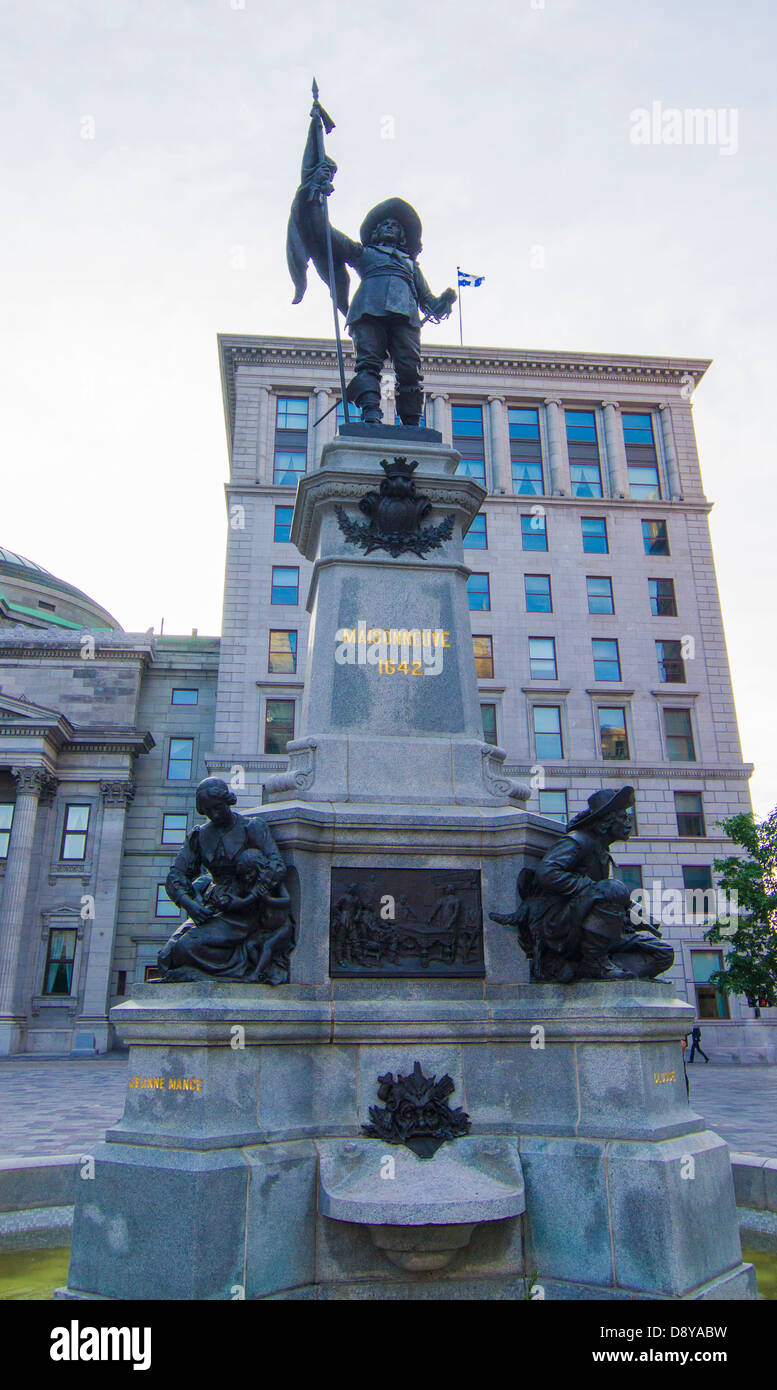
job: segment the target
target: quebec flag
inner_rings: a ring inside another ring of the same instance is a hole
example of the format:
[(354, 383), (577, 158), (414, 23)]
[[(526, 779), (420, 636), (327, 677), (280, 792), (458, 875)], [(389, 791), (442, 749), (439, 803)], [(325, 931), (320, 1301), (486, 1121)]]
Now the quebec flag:
[(458, 267), (458, 283), (459, 287), (478, 287), (484, 282), (485, 276), (476, 276), (463, 271)]

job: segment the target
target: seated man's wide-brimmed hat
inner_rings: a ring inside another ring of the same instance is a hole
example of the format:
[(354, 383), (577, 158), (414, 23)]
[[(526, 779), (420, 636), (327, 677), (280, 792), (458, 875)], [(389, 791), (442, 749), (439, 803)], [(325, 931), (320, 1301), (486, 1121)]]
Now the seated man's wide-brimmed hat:
[(369, 210), (360, 227), (360, 240), (363, 245), (369, 245), (374, 231), (383, 221), (390, 218), (396, 220), (402, 226), (406, 236), (408, 253), (413, 257), (417, 256), (421, 249), (422, 222), (414, 208), (404, 200), (398, 197), (390, 197)]
[(588, 800), (588, 809), (574, 817), (567, 826), (567, 832), (592, 825), (614, 812), (623, 810), (633, 805), (634, 801), (634, 788), (630, 786), (626, 786), (615, 792), (604, 790), (596, 791)]

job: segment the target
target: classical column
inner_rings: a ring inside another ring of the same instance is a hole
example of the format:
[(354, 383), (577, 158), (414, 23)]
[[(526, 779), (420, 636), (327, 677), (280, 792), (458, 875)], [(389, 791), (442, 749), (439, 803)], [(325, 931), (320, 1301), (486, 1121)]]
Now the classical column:
[(562, 401), (558, 398), (547, 398), (545, 402), (550, 450), (550, 491), (552, 496), (571, 496), (571, 478)]
[(674, 435), (672, 410), (671, 405), (665, 402), (659, 405), (661, 416), (663, 442), (670, 496), (671, 500), (682, 500), (683, 495), (680, 470)]
[(88, 921), (88, 952), (85, 973), (80, 974), (83, 983), (79, 990), (83, 1001), (77, 1025), (95, 1032), (98, 1051), (106, 1050), (108, 1041), (107, 1017), (111, 970), (117, 924), (119, 889), (127, 808), (134, 796), (134, 783), (130, 780), (101, 781), (103, 811), (94, 881), (94, 915)]
[(500, 395), (490, 395), (488, 399), (489, 403), (489, 424), (492, 490), (512, 494), (512, 475), (510, 449), (508, 415), (505, 405), (505, 397)]
[(427, 394), (427, 401), (430, 401), (434, 419), (428, 422), (430, 426), (438, 430), (442, 434), (444, 442), (450, 442), (452, 426), (451, 417), (451, 411), (448, 393), (436, 391), (432, 391)]
[(257, 390), (258, 398), (257, 430), (256, 441), (256, 461), (255, 478), (257, 483), (265, 483), (269, 480), (267, 476), (268, 436), (268, 417), (270, 393), (266, 386), (259, 386)]
[(602, 401), (610, 487), (610, 493), (613, 498), (625, 498), (629, 497), (628, 470), (620, 409), (618, 401)]
[[(326, 415), (333, 403), (332, 392), (328, 389), (316, 389), (312, 404), (314, 412), (313, 421), (313, 456), (310, 462), (310, 468), (316, 469), (320, 466), (321, 452), (325, 444), (334, 438), (336, 430), (336, 411), (332, 409), (330, 414)], [(320, 418), (326, 414), (325, 420)], [(316, 421), (321, 421), (316, 426)]]
[(31, 867), (32, 854), (39, 799), (51, 791), (53, 779), (42, 767), (13, 767), (12, 772), (17, 788), (0, 915), (0, 1053), (5, 1055), (16, 1050), (21, 1036), (20, 1024), (24, 1015), (18, 996), (21, 982), (18, 978), (21, 946), (25, 924), (24, 917)]

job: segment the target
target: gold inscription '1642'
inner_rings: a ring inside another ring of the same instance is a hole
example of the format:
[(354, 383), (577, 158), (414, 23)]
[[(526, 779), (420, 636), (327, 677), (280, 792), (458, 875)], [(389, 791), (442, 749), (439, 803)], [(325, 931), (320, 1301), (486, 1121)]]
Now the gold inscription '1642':
[(193, 1091), (202, 1092), (202, 1078), (160, 1077), (131, 1077), (129, 1083), (130, 1088), (157, 1090)]

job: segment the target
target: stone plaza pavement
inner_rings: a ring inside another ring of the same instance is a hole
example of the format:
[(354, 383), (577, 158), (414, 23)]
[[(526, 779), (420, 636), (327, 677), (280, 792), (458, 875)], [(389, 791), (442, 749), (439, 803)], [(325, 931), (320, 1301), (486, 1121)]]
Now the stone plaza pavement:
[[(121, 1116), (126, 1082), (127, 1058), (122, 1054), (112, 1054), (92, 1059), (39, 1059), (26, 1056), (0, 1060), (0, 1158), (83, 1153), (103, 1137), (104, 1131)], [(709, 1126), (726, 1140), (733, 1152), (749, 1152), (777, 1158), (777, 1066), (745, 1066), (705, 1064), (702, 1059), (688, 1068), (693, 1106), (708, 1119)]]

